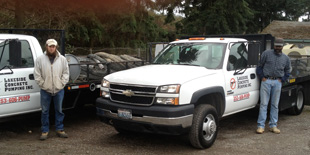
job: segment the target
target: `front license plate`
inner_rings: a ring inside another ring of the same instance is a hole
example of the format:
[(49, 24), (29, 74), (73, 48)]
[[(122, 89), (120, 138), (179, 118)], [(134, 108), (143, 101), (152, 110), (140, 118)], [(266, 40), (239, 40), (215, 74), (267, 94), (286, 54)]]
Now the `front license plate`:
[(118, 117), (126, 119), (132, 119), (132, 111), (128, 109), (118, 109)]

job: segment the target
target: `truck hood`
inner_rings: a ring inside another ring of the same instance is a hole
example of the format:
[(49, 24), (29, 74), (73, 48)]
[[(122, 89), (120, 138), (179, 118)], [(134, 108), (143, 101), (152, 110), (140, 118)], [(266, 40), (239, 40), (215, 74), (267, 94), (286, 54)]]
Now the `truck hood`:
[(144, 66), (130, 69), (113, 73), (106, 76), (105, 79), (112, 83), (122, 83), (126, 84), (145, 85), (157, 86), (161, 85), (174, 84), (182, 84), (193, 79), (200, 78), (198, 77), (206, 76), (212, 74), (214, 74), (218, 71), (214, 70), (210, 70), (204, 67), (195, 66), (175, 65), (146, 65), (148, 66)]

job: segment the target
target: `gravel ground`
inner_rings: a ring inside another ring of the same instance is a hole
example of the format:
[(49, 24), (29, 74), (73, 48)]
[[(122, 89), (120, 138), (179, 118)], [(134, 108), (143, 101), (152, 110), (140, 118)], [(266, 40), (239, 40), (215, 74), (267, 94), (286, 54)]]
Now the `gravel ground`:
[(138, 133), (125, 135), (117, 133), (114, 128), (105, 124), (101, 123), (95, 114), (95, 107), (91, 106), (87, 106), (80, 110), (65, 111), (66, 116), (65, 121), (65, 129), (70, 138), (64, 139), (57, 137), (54, 130), (55, 126), (51, 126), (49, 138), (45, 141), (39, 141), (40, 131), (40, 115), (39, 113), (16, 120), (0, 123), (0, 154), (207, 154), (205, 153), (218, 155), (233, 154), (257, 154), (306, 155), (310, 154), (310, 107), (306, 106), (302, 114), (298, 116), (291, 116), (283, 114), (279, 114), (279, 127), (281, 130), (281, 134), (274, 134), (268, 131), (261, 135), (255, 133), (258, 109), (254, 109), (231, 116), (220, 121), (220, 129), (217, 139), (211, 148), (204, 150), (199, 150), (191, 147), (186, 135), (177, 136), (146, 134)]

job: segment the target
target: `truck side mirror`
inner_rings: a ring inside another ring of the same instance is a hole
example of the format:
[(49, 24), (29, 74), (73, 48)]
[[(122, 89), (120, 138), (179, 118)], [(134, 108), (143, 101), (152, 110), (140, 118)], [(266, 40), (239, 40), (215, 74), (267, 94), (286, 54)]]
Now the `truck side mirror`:
[(14, 68), (19, 67), (22, 65), (22, 61), (21, 54), (22, 50), (21, 49), (21, 42), (19, 40), (15, 39), (14, 40), (10, 40), (9, 43), (9, 58), (10, 66), (11, 64)]
[(250, 66), (254, 65), (258, 65), (259, 59), (260, 48), (260, 44), (254, 43), (249, 43), (248, 48), (249, 49), (248, 52), (248, 65)]

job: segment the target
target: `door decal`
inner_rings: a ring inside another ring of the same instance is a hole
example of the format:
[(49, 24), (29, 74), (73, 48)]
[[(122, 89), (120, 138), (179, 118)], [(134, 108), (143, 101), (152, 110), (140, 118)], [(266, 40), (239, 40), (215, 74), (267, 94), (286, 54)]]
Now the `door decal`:
[(232, 90), (236, 88), (236, 80), (233, 78), (231, 78), (230, 83), (230, 87)]
[(30, 95), (24, 95), (22, 96), (16, 96), (8, 97), (0, 98), (0, 105), (14, 103), (21, 102), (30, 101)]
[(249, 81), (248, 76), (239, 76), (241, 77), (237, 77), (238, 83), (238, 89), (244, 88), (251, 87), (251, 83)]
[(26, 77), (20, 77), (16, 78), (4, 78), (4, 80), (5, 92), (9, 91), (26, 90), (33, 89), (33, 86), (32, 85), (28, 85), (28, 83)]
[(250, 93), (244, 93), (246, 94), (235, 95), (234, 98), (234, 102), (236, 102), (242, 100), (249, 99), (250, 97)]

